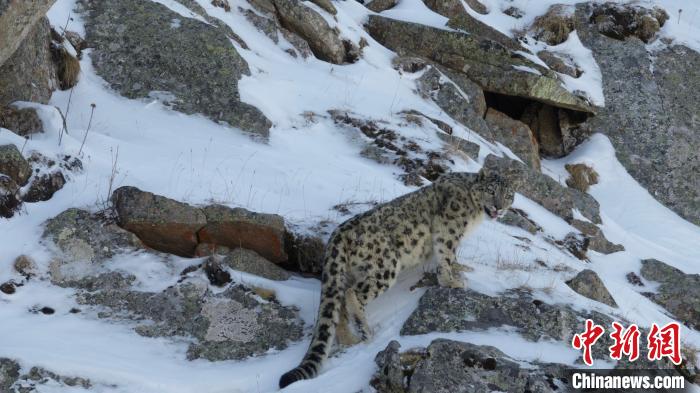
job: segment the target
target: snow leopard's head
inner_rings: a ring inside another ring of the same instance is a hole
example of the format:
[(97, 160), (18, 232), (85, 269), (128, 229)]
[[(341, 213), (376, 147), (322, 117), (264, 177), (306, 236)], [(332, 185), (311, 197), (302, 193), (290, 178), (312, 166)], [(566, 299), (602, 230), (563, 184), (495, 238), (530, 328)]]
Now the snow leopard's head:
[(476, 186), (480, 193), (484, 211), (490, 218), (495, 219), (503, 216), (512, 204), (514, 199), (515, 187), (513, 183), (498, 173), (490, 172), (484, 172), (482, 169), (477, 178), (477, 182)]

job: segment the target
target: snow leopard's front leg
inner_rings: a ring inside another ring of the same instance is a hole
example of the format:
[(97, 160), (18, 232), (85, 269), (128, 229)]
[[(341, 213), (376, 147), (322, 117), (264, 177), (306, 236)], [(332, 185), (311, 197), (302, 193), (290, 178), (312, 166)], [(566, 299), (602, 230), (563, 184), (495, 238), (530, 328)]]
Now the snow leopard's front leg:
[(433, 234), (433, 246), (434, 254), (438, 261), (437, 276), (439, 286), (454, 288), (464, 288), (464, 281), (460, 273), (462, 270), (456, 259), (456, 249), (460, 238), (454, 234), (450, 233), (449, 229), (445, 228), (438, 228), (437, 233)]

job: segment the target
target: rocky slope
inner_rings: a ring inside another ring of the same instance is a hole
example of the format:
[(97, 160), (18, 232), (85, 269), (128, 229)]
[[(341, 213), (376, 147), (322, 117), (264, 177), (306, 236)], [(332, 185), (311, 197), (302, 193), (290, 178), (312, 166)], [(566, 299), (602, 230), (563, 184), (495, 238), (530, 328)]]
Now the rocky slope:
[(584, 365), (570, 343), (589, 318), (610, 329), (611, 322), (636, 323), (646, 335), (652, 323), (681, 322), (683, 363), (611, 360), (606, 352), (612, 338), (604, 336), (592, 353), (597, 366), (613, 369), (644, 368), (698, 382), (700, 233), (697, 100), (700, 26), (691, 17), (700, 8), (669, 0), (637, 4), (590, 2), (433, 1), (159, 0), (59, 0), (55, 2), (1, 2), (0, 33), (0, 315), (0, 392), (62, 391), (127, 392), (277, 391), (277, 379), (302, 357), (316, 316), (324, 242), (341, 221), (455, 171), (476, 171), (483, 166), (520, 181), (514, 205), (499, 222), (487, 221), (459, 245), (467, 290), (439, 288), (427, 267), (403, 274), (397, 285), (368, 307), (373, 339), (335, 352), (316, 379), (291, 385), (286, 391), (310, 392), (569, 391), (567, 373)]

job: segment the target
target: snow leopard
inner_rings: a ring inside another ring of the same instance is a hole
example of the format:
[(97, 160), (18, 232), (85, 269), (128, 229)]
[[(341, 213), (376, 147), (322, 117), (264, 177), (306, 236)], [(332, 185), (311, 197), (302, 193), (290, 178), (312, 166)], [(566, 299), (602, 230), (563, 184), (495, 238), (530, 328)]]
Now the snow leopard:
[(324, 265), (321, 278), (321, 297), (317, 320), (310, 346), (299, 366), (281, 376), (279, 386), (283, 388), (294, 382), (315, 377), (327, 357), (335, 340), (341, 345), (349, 345), (370, 339), (370, 330), (364, 312), (365, 306), (395, 283), (399, 272), (435, 258), (438, 262), (437, 277), (440, 286), (463, 287), (462, 270), (456, 259), (456, 251), (461, 238), (474, 229), (485, 217), (500, 218), (512, 204), (514, 196), (513, 184), (497, 173), (486, 173), (483, 168), (479, 173), (460, 172), (443, 175), (432, 184), (375, 207), (340, 224), (331, 235), (324, 251)]

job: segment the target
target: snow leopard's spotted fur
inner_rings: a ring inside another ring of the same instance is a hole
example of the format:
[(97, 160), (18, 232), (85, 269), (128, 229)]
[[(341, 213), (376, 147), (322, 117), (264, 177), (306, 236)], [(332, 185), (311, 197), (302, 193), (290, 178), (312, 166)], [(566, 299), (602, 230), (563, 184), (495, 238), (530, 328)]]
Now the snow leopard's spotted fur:
[(424, 262), (434, 255), (438, 261), (438, 280), (441, 285), (456, 287), (463, 286), (455, 254), (460, 238), (480, 223), (486, 215), (495, 218), (506, 210), (513, 201), (513, 188), (498, 174), (481, 173), (456, 173), (443, 176), (433, 184), (378, 206), (343, 223), (333, 232), (326, 247), (319, 314), (310, 347), (300, 365), (280, 378), (280, 388), (299, 380), (313, 378), (330, 352), (335, 335), (340, 343), (347, 344), (368, 339), (370, 335), (364, 312), (365, 305), (393, 285), (400, 271)]

